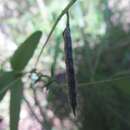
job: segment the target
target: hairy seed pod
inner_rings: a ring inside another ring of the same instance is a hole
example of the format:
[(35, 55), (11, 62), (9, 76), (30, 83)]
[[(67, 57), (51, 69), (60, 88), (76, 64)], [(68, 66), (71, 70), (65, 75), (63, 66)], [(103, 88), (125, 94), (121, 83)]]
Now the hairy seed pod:
[(76, 111), (77, 101), (76, 96), (77, 98), (76, 90), (76, 86), (75, 73), (73, 63), (72, 48), (72, 42), (70, 30), (69, 25), (69, 16), (67, 12), (67, 22), (66, 27), (63, 33), (64, 43), (65, 59), (66, 67), (67, 79), (69, 90), (69, 96), (70, 104), (72, 108), (74, 114), (76, 117)]

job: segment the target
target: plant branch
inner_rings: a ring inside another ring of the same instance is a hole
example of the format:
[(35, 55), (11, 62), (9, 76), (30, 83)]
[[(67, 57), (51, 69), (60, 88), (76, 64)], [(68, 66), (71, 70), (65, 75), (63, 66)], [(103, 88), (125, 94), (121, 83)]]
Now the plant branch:
[(103, 80), (96, 81), (92, 82), (84, 83), (80, 83), (78, 86), (80, 87), (89, 86), (102, 84), (106, 83), (110, 83), (115, 81), (119, 81), (125, 79), (130, 79), (130, 75), (128, 76), (127, 76), (116, 78)]
[(38, 106), (40, 113), (42, 116), (43, 117), (45, 117), (45, 115), (42, 107), (37, 96), (36, 89), (32, 87), (33, 95), (34, 95), (34, 99), (36, 103), (37, 107)]
[(28, 100), (24, 97), (26, 96), (23, 96), (23, 98), (31, 112), (35, 118), (38, 122), (39, 123), (42, 125), (42, 122), (38, 117), (34, 111)]
[[(34, 88), (33, 86), (31, 87), (33, 92), (34, 98), (36, 104), (39, 109), (40, 113), (41, 114), (43, 119), (42, 123), (42, 127), (46, 128), (47, 130), (48, 128), (48, 127), (52, 126), (51, 123), (49, 123), (46, 113), (45, 114), (44, 109), (40, 103), (39, 99), (38, 98), (37, 92), (35, 91), (37, 91), (36, 88)], [(46, 111), (46, 110), (45, 109), (45, 111)]]
[[(122, 80), (125, 79), (130, 79), (130, 75), (127, 74), (129, 73), (125, 74), (121, 74), (124, 75), (117, 78), (113, 78), (114, 76), (118, 76), (116, 75), (115, 75), (108, 79), (103, 80), (93, 81), (82, 83), (77, 84), (78, 87), (83, 87), (92, 86), (96, 87), (96, 85), (104, 84), (105, 83), (109, 83)], [(62, 84), (60, 85), (67, 86), (67, 84), (66, 84)], [(56, 85), (57, 85), (57, 84), (56, 83)]]
[(71, 7), (77, 0), (71, 0), (68, 4), (62, 11), (55, 22), (51, 29), (45, 42), (42, 47), (40, 52), (38, 56), (35, 64), (35, 69), (37, 65), (41, 56), (43, 51), (49, 40), (52, 34), (60, 20), (63, 16)]

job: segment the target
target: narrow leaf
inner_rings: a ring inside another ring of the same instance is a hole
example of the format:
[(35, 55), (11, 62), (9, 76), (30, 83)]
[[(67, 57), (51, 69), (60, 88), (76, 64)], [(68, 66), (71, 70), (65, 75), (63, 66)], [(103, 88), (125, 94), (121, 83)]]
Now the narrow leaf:
[(6, 93), (8, 89), (8, 85), (9, 87), (13, 82), (15, 79), (14, 72), (1, 72), (0, 75), (0, 102), (2, 100)]
[(11, 88), (11, 92), (10, 103), (10, 130), (18, 130), (18, 126), (20, 111), (21, 104), (22, 94), (22, 90), (23, 92), (22, 87), (22, 83), (20, 79), (18, 80), (14, 83), (13, 88)]
[(15, 52), (11, 59), (11, 64), (12, 68), (16, 71), (22, 71), (25, 67), (33, 55), (34, 52), (37, 46), (42, 35), (42, 32), (40, 31), (36, 31), (38, 32), (35, 32), (24, 41)]
[(1, 102), (4, 97), (6, 93), (7, 92), (4, 92), (0, 94), (0, 100)]

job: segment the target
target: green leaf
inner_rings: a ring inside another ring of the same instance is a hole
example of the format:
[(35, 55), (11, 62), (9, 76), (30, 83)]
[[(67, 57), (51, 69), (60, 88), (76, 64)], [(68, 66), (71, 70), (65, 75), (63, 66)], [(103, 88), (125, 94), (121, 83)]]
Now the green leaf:
[(1, 102), (4, 97), (6, 93), (7, 92), (4, 92), (0, 94), (0, 100)]
[(2, 100), (5, 95), (7, 91), (9, 86), (12, 85), (12, 84), (15, 79), (14, 72), (1, 72), (0, 75), (0, 102)]
[(20, 79), (18, 80), (14, 83), (14, 87), (12, 88), (11, 89), (10, 105), (10, 130), (18, 130), (19, 115), (20, 115), (21, 102), (23, 91), (22, 86), (22, 82)]
[(22, 71), (25, 67), (33, 55), (34, 52), (37, 46), (42, 35), (42, 32), (40, 31), (36, 31), (38, 32), (35, 32), (24, 41), (15, 52), (11, 59), (11, 64), (12, 68), (16, 71)]

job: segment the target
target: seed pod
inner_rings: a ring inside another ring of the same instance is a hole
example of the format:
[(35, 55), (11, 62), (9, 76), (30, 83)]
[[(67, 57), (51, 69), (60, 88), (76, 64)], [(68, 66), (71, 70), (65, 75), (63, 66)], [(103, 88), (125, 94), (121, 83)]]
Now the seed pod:
[(76, 111), (77, 101), (76, 97), (77, 97), (76, 91), (76, 87), (75, 74), (73, 63), (72, 48), (72, 42), (70, 30), (69, 25), (69, 15), (67, 12), (67, 22), (66, 27), (63, 33), (64, 43), (65, 58), (66, 68), (67, 79), (69, 90), (69, 96), (70, 104), (72, 108), (74, 114), (76, 117)]

